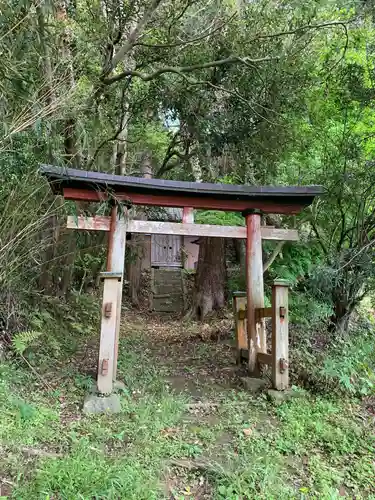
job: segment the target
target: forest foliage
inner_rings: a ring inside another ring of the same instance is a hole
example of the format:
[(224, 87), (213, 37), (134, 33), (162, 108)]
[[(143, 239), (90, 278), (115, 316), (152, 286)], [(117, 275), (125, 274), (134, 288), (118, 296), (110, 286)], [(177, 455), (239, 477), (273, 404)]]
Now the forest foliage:
[[(17, 314), (10, 305), (39, 294), (67, 296), (74, 290), (84, 291), (95, 282), (105, 257), (102, 237), (68, 233), (64, 228), (64, 216), (73, 209), (59, 200), (54, 200), (37, 172), (40, 162), (139, 176), (147, 167), (157, 177), (185, 180), (235, 183), (296, 185), (322, 184), (326, 194), (294, 221), (286, 217), (276, 220), (276, 225), (299, 227), (301, 245), (283, 247), (267, 272), (270, 278), (280, 274), (293, 280), (297, 293), (306, 291), (331, 310), (330, 319), (333, 326), (345, 329), (352, 312), (374, 289), (374, 239), (375, 235), (374, 196), (374, 10), (372, 2), (310, 1), (242, 1), (150, 0), (146, 2), (110, 0), (5, 1), (1, 10), (1, 112), (0, 198), (1, 206), (0, 253), (3, 264), (0, 274), (0, 292), (8, 306), (1, 312), (7, 326)], [(242, 224), (233, 214), (198, 213), (197, 221)]]

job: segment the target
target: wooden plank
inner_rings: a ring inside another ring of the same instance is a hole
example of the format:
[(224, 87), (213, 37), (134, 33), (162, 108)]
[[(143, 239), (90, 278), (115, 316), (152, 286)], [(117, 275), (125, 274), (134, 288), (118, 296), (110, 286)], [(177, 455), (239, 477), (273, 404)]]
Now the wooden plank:
[[(197, 237), (201, 236), (246, 239), (246, 227), (236, 226), (220, 226), (200, 224), (176, 223), (152, 221), (129, 220), (127, 229), (130, 233), (192, 236)], [(67, 223), (67, 228), (73, 229), (92, 230), (100, 230), (109, 231), (110, 225), (110, 217), (80, 217), (68, 216)], [(270, 227), (261, 227), (261, 236), (263, 240), (286, 241), (298, 241), (298, 231), (293, 229), (282, 229)]]
[(281, 241), (299, 241), (298, 231), (294, 229), (290, 229), (274, 228), (263, 226), (261, 229), (261, 235), (262, 239), (266, 240)]
[[(226, 199), (218, 199), (208, 196), (196, 196), (187, 193), (183, 195), (147, 194), (124, 192), (116, 192), (115, 198), (118, 201), (130, 204), (150, 206), (160, 206), (178, 208), (183, 208), (187, 206), (199, 209), (232, 211), (241, 212), (252, 209), (258, 209), (265, 213), (296, 214), (300, 213), (306, 205), (306, 202), (302, 197), (300, 202), (296, 201), (292, 202), (285, 197), (281, 198), (279, 202), (255, 197), (250, 200)], [(63, 194), (64, 198), (70, 200), (80, 200), (97, 202), (109, 199), (110, 195), (104, 191), (91, 190), (63, 187)]]
[(111, 221), (110, 217), (106, 216), (85, 217), (83, 216), (67, 216), (67, 229), (76, 229), (90, 231), (98, 231), (96, 230), (109, 231), (110, 229), (110, 221)]
[[(264, 364), (270, 366), (272, 365), (272, 354), (264, 353), (258, 353), (257, 356), (257, 361), (258, 365)], [(249, 353), (248, 349), (241, 349), (241, 358), (247, 360), (249, 359)]]
[(273, 310), (272, 317), (272, 379), (273, 387), (278, 390), (286, 390), (289, 386), (289, 372), (288, 365), (289, 361), (288, 348), (288, 285), (279, 281), (275, 281), (272, 290), (272, 308)]
[[(113, 387), (113, 372), (116, 334), (117, 304), (119, 294), (118, 293), (118, 281), (114, 279), (104, 279), (103, 300), (101, 323), (101, 327), (98, 370), (97, 383), (98, 392), (102, 394), (111, 394)], [(111, 310), (112, 312), (109, 317), (106, 317), (105, 311), (108, 311), (108, 304), (111, 304)]]
[(246, 317), (245, 315), (240, 318), (240, 313), (246, 311), (246, 306), (247, 300), (246, 296), (236, 296), (234, 293), (233, 298), (233, 308), (235, 320), (236, 347), (237, 349), (237, 363), (240, 364), (241, 360), (241, 350), (245, 349), (247, 350), (248, 346), (246, 324)]
[(170, 267), (182, 267), (181, 250), (181, 236), (177, 235), (167, 235), (160, 233), (156, 234), (152, 234), (151, 263), (151, 266)]
[(272, 316), (272, 307), (267, 307), (269, 308), (257, 308), (255, 311), (255, 318), (257, 322), (263, 318), (273, 317)]
[(257, 358), (258, 363), (263, 364), (265, 364), (271, 366), (272, 364), (272, 354), (264, 353), (258, 353)]
[[(268, 307), (270, 308), (256, 308), (255, 311), (255, 322), (259, 321), (263, 318), (273, 317), (272, 316), (272, 307)], [(247, 316), (247, 307), (246, 309), (238, 311), (238, 318), (241, 319), (245, 319)]]
[(266, 353), (266, 337), (264, 320), (256, 321), (255, 312), (256, 308), (264, 308), (263, 264), (262, 259), (261, 228), (260, 224), (261, 220), (261, 213), (250, 213), (246, 215), (247, 234), (246, 247), (246, 273), (247, 295), (247, 331), (249, 356), (248, 363), (250, 373), (256, 374), (258, 371), (257, 356), (258, 352)]

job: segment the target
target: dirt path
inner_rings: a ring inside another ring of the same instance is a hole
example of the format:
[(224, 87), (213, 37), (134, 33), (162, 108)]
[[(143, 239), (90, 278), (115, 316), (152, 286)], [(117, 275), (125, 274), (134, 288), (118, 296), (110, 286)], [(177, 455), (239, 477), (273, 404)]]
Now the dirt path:
[(240, 383), (239, 377), (244, 375), (235, 363), (235, 352), (233, 336), (231, 330), (232, 326), (230, 317), (209, 324), (189, 323), (182, 323), (169, 317), (152, 317), (142, 320), (128, 316), (123, 324), (122, 336), (134, 335), (134, 331), (142, 331), (142, 348), (152, 359), (157, 369), (165, 374), (166, 383), (178, 393), (183, 393), (195, 400), (200, 400), (218, 396), (222, 393), (238, 388)]
[[(184, 324), (172, 318), (152, 316), (142, 320), (137, 316), (127, 315), (122, 327), (122, 338), (129, 336), (136, 337), (139, 331), (139, 343), (134, 348), (145, 355), (158, 373), (163, 376), (167, 389), (186, 398), (186, 411), (177, 428), (166, 429), (166, 434), (172, 439), (183, 430), (193, 436), (192, 455), (184, 459), (171, 460), (166, 465), (164, 488), (169, 499), (184, 498), (206, 499), (214, 497), (208, 476), (218, 470), (230, 470), (235, 438), (231, 420), (234, 414), (238, 419), (241, 431), (252, 433), (257, 424), (265, 428), (274, 424), (273, 417), (250, 402), (252, 396), (244, 396), (239, 378), (246, 373), (236, 365), (236, 360), (231, 318), (225, 318), (209, 324), (189, 323)], [(199, 452), (195, 456), (194, 445)], [(252, 421), (252, 427), (247, 423)]]

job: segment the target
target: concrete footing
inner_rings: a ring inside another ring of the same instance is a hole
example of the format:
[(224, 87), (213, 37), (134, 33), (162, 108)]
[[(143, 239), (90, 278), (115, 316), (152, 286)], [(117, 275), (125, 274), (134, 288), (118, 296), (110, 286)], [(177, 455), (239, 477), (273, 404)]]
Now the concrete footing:
[(121, 412), (121, 405), (119, 393), (124, 392), (126, 388), (125, 384), (121, 381), (115, 381), (113, 384), (113, 393), (108, 395), (98, 394), (96, 388), (96, 384), (92, 389), (91, 393), (86, 396), (83, 406), (83, 412), (86, 414), (95, 414), (106, 413), (115, 414)]
[(86, 414), (93, 414), (108, 413), (113, 414), (121, 412), (121, 405), (120, 398), (118, 394), (113, 394), (106, 396), (95, 394), (89, 394), (85, 399), (83, 407), (83, 412)]

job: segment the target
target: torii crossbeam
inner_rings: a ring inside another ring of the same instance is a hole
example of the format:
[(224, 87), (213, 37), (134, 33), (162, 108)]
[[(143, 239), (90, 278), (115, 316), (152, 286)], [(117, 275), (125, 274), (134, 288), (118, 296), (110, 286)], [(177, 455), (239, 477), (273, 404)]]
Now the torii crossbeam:
[[(250, 373), (256, 371), (258, 356), (267, 360), (266, 339), (263, 317), (265, 318), (262, 252), (261, 240), (298, 241), (297, 230), (275, 228), (268, 226), (261, 227), (261, 213), (298, 214), (313, 201), (314, 197), (322, 193), (321, 186), (277, 187), (260, 187), (236, 185), (198, 183), (128, 177), (109, 174), (43, 165), (40, 172), (47, 178), (54, 193), (62, 196), (66, 199), (96, 202), (107, 200), (113, 202), (111, 217), (68, 217), (67, 227), (72, 229), (109, 231), (107, 269), (103, 274), (104, 284), (97, 385), (98, 393), (107, 394), (112, 392), (116, 374), (126, 239), (126, 232), (234, 238), (246, 239), (247, 356)], [(133, 220), (128, 220), (127, 209), (130, 205), (173, 207), (183, 208), (183, 223), (176, 223)], [(246, 220), (246, 227), (236, 227), (192, 224), (192, 209), (208, 209), (241, 212)], [(287, 341), (287, 320), (283, 324), (283, 339)], [(278, 370), (274, 362), (273, 371)], [(123, 206), (123, 210), (118, 210), (119, 205)]]

